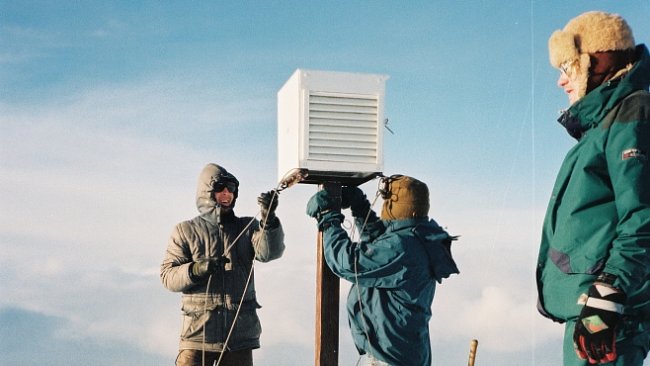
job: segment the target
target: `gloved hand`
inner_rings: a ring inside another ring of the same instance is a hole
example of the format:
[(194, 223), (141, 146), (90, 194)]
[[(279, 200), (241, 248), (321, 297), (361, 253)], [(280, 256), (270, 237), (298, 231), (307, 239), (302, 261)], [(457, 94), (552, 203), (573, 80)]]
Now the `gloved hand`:
[(262, 227), (267, 227), (271, 228), (276, 226), (280, 222), (275, 215), (275, 211), (278, 205), (278, 197), (279, 195), (277, 191), (272, 190), (272, 191), (261, 193), (257, 200), (260, 207), (260, 211), (262, 223)]
[(341, 208), (344, 209), (350, 208), (353, 216), (356, 217), (365, 217), (370, 209), (370, 203), (361, 189), (355, 186), (350, 187), (348, 186), (343, 186), (341, 192), (342, 201), (341, 204)]
[[(617, 328), (621, 320), (626, 300), (626, 294), (613, 287), (613, 276), (608, 274), (601, 274), (588, 291), (588, 297), (577, 321), (573, 337), (576, 354), (582, 359), (588, 359), (592, 364), (612, 362), (617, 356), (615, 347)], [(598, 282), (604, 278), (608, 280), (605, 282)]]
[(204, 279), (208, 277), (212, 274), (217, 271), (218, 268), (223, 266), (231, 261), (227, 258), (222, 256), (218, 258), (202, 258), (192, 263), (190, 269), (190, 275), (194, 281), (199, 281)]
[(333, 210), (335, 203), (327, 190), (320, 190), (310, 198), (307, 205), (306, 212), (308, 216), (315, 218), (318, 222), (319, 229), (322, 229), (324, 224), (329, 222), (334, 219), (338, 219), (342, 222), (343, 216), (338, 210)]
[(319, 220), (322, 215), (330, 210), (334, 207), (334, 203), (327, 190), (320, 190), (309, 199), (306, 210), (307, 215), (316, 219)]

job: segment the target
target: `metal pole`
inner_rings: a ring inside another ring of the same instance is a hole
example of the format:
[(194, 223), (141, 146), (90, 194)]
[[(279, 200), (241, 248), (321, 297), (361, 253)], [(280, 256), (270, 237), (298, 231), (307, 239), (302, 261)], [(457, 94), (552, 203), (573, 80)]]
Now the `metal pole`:
[[(323, 234), (320, 230), (317, 239), (317, 259), (316, 307), (316, 327), (315, 366), (338, 366), (339, 326), (339, 304), (340, 282), (338, 277), (330, 270), (325, 261), (323, 249)], [(340, 210), (341, 185), (334, 183), (324, 183), (319, 185), (319, 189), (327, 189), (331, 195), (336, 198), (337, 206), (335, 208)]]

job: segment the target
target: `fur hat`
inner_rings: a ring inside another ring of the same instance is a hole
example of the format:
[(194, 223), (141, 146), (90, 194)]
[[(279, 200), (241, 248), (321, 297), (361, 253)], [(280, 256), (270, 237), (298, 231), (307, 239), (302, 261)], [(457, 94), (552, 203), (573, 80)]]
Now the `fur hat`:
[(555, 31), (551, 36), (548, 43), (550, 60), (551, 64), (557, 68), (569, 67), (575, 74), (579, 99), (587, 94), (587, 83), (589, 78), (590, 54), (601, 52), (630, 50), (635, 48), (635, 41), (631, 29), (626, 22), (620, 15), (597, 11), (590, 11), (582, 14), (569, 21), (563, 29)]
[(399, 175), (388, 178), (381, 215), (381, 219), (385, 220), (396, 219), (405, 219), (417, 217), (427, 217), (430, 205), (429, 202), (429, 191), (426, 184), (414, 178), (407, 176)]

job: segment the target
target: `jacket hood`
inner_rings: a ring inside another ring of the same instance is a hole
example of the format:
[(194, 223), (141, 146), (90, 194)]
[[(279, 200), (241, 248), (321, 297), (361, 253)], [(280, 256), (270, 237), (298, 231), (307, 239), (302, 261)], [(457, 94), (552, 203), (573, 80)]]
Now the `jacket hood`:
[(401, 175), (394, 175), (385, 180), (386, 187), (383, 188), (384, 200), (380, 217), (384, 220), (396, 219), (421, 218), (426, 217), (430, 208), (429, 197), (429, 191), (426, 184), (412, 177)]
[(595, 126), (623, 99), (632, 93), (638, 90), (648, 90), (650, 83), (650, 55), (648, 49), (645, 45), (641, 44), (636, 47), (637, 60), (629, 72), (619, 78), (609, 80), (590, 92), (564, 112), (558, 121), (563, 125), (572, 136), (579, 140), (583, 132)]
[(442, 283), (442, 279), (447, 278), (452, 274), (456, 274), (460, 273), (454, 260), (451, 253), (451, 242), (457, 239), (451, 236), (432, 219), (425, 223), (419, 224), (414, 228), (414, 232), (422, 241), (429, 259), (429, 267), (434, 277), (438, 283)]
[(387, 226), (388, 230), (395, 231), (407, 227), (412, 227), (412, 231), (422, 244), (427, 254), (429, 263), (429, 268), (434, 279), (440, 284), (444, 278), (448, 278), (452, 274), (456, 274), (460, 273), (454, 260), (451, 253), (451, 242), (457, 239), (451, 236), (432, 219), (426, 218), (412, 218), (414, 219), (393, 220), (381, 221)]
[[(209, 163), (204, 167), (199, 176), (196, 194), (196, 202), (197, 208), (201, 215), (207, 218), (211, 217), (216, 218), (221, 213), (213, 194), (214, 190), (214, 184), (218, 182), (222, 182), (226, 181), (233, 182), (238, 186), (239, 184), (238, 180), (224, 168), (214, 163)], [(238, 187), (235, 193), (231, 208), (234, 208), (238, 191)]]

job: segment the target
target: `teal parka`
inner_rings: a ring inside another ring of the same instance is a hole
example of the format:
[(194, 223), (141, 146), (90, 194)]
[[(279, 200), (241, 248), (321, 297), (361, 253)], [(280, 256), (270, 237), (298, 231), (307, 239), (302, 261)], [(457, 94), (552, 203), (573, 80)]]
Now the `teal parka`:
[(577, 318), (582, 308), (577, 302), (601, 272), (617, 275), (615, 286), (625, 292), (628, 298), (625, 310), (626, 318), (641, 322), (650, 320), (650, 94), (647, 90), (650, 84), (650, 57), (646, 46), (640, 45), (635, 49), (640, 58), (625, 76), (604, 83), (573, 104), (564, 114), (560, 121), (579, 142), (567, 154), (557, 176), (545, 217), (537, 266), (537, 278), (540, 312), (560, 323)]
[[(236, 217), (232, 211), (227, 215), (220, 214), (213, 193), (213, 183), (219, 180), (221, 176), (230, 174), (217, 164), (207, 164), (201, 173), (197, 187), (196, 202), (200, 215), (176, 225), (169, 240), (165, 257), (160, 268), (160, 274), (163, 285), (171, 291), (182, 292), (182, 324), (179, 348), (221, 352), (233, 323), (235, 324), (227, 348), (233, 351), (260, 348), (261, 324), (256, 312), (259, 307), (256, 296), (254, 278), (252, 274), (248, 288), (246, 284), (254, 261), (267, 262), (281, 257), (284, 250), (284, 234), (281, 224), (262, 228), (258, 220), (251, 217)], [(217, 270), (209, 280), (195, 280), (190, 274), (192, 263), (203, 258), (218, 258), (225, 254), (228, 262)], [(241, 301), (241, 310), (236, 314)]]
[[(436, 281), (440, 282), (453, 273), (459, 273), (450, 251), (450, 243), (454, 239), (433, 220), (422, 218), (380, 221), (373, 212), (359, 243), (352, 242), (347, 233), (341, 226), (339, 221), (335, 221), (323, 233), (324, 253), (327, 264), (336, 275), (353, 283), (348, 295), (347, 312), (353, 339), (360, 354), (370, 353), (373, 357), (395, 366), (427, 366), (431, 364), (431, 353), (428, 323), (431, 317), (431, 307), (436, 287)], [(356, 218), (358, 228), (363, 226), (363, 218)]]

